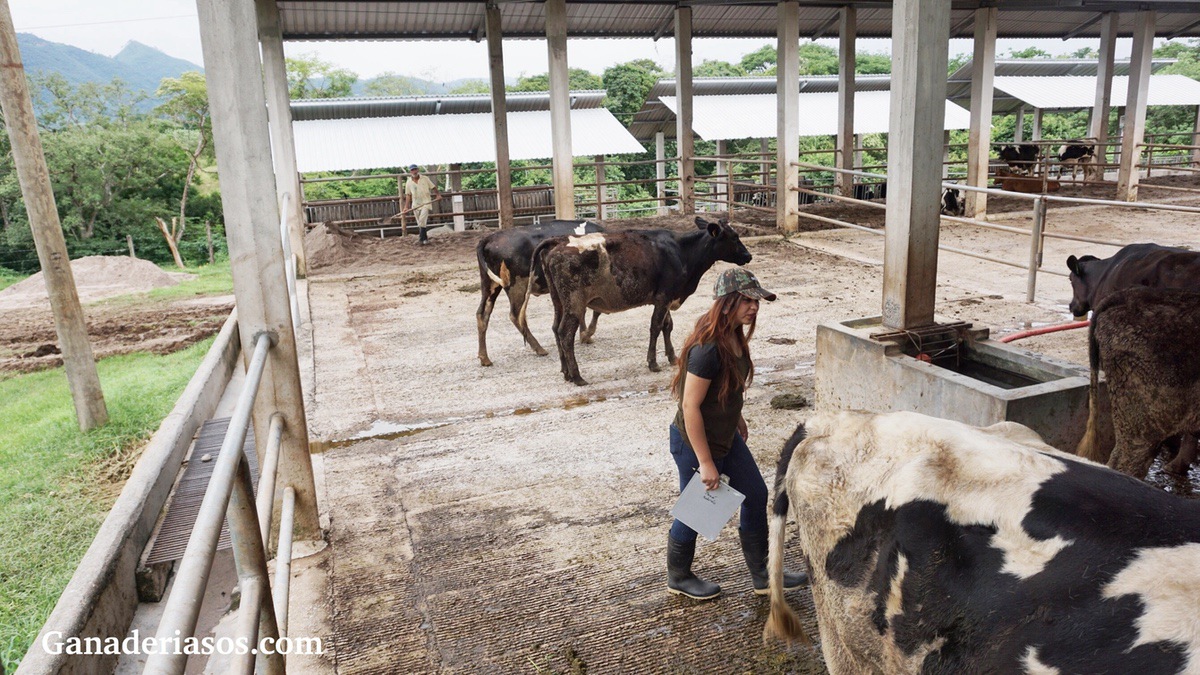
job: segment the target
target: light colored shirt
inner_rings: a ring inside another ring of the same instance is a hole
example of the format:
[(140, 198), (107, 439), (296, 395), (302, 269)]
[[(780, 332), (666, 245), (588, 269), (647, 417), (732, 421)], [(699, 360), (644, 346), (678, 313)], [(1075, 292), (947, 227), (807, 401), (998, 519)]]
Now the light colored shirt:
[(410, 208), (417, 209), (431, 207), (432, 198), (431, 191), (435, 189), (435, 186), (427, 176), (421, 175), (415, 182), (410, 176), (407, 180), (405, 188), (406, 195), (412, 198)]

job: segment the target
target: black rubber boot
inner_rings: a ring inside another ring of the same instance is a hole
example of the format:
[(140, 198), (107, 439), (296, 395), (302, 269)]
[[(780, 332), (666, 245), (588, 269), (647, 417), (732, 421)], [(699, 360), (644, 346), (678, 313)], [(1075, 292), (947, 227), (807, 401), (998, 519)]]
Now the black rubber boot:
[(700, 579), (692, 573), (691, 568), (694, 556), (696, 542), (679, 542), (668, 536), (667, 560), (668, 578), (668, 593), (679, 594), (698, 600), (708, 600), (718, 597), (720, 593), (719, 585)]
[[(751, 574), (755, 594), (764, 595), (769, 594), (767, 565), (768, 555), (768, 532), (748, 533), (739, 528), (739, 535), (742, 551), (748, 568)], [(803, 586), (808, 583), (809, 579), (807, 573), (790, 573), (785, 571), (783, 575), (783, 590), (794, 590)]]

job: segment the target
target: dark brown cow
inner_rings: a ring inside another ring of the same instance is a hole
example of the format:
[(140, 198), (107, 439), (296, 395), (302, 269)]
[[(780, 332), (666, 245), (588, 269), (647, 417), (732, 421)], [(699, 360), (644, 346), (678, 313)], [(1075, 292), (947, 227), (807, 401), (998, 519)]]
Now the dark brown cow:
[(1200, 254), (1180, 248), (1163, 246), (1151, 242), (1127, 245), (1110, 258), (1102, 259), (1087, 255), (1081, 257), (1069, 256), (1067, 260), (1073, 294), (1069, 309), (1076, 318), (1081, 319), (1111, 293), (1127, 288), (1138, 286), (1200, 290)]
[[(1089, 334), (1089, 358), (1091, 367), (1090, 412), (1087, 430), (1077, 449), (1079, 455), (1139, 478), (1144, 478), (1161, 444), (1166, 439), (1200, 429), (1200, 292), (1182, 290), (1135, 287), (1112, 293), (1095, 307)], [(1115, 445), (1109, 452), (1098, 440), (1098, 378), (1100, 368), (1105, 372), (1110, 402)], [(1188, 461), (1194, 451), (1194, 447), (1181, 449), (1176, 461)]]
[(719, 260), (743, 265), (751, 261), (751, 255), (729, 224), (709, 222), (696, 217), (697, 231), (682, 233), (662, 229), (551, 238), (538, 245), (534, 252), (530, 268), (534, 279), (543, 275), (554, 305), (554, 329), (564, 378), (578, 385), (588, 384), (580, 375), (574, 351), (574, 333), (584, 319), (588, 307), (603, 313), (614, 313), (645, 305), (653, 305), (648, 353), (648, 367), (657, 372), (656, 349), (658, 335), (662, 333), (667, 359), (673, 365), (676, 356), (670, 338), (673, 325), (670, 311), (678, 308), (696, 289), (702, 276)]
[[(478, 356), (482, 366), (491, 366), (492, 362), (487, 354), (486, 334), (491, 314), (500, 291), (504, 290), (509, 301), (511, 320), (537, 355), (544, 357), (547, 353), (530, 331), (520, 311), (529, 291), (533, 296), (545, 293), (545, 286), (536, 284), (530, 289), (529, 278), (529, 263), (536, 245), (550, 237), (571, 234), (583, 234), (605, 231), (600, 225), (586, 221), (564, 221), (556, 220), (545, 224), (500, 230), (484, 237), (477, 245), (477, 257), (481, 281), (481, 302), (477, 311)], [(582, 341), (589, 342), (596, 328), (598, 313), (594, 313), (591, 325), (580, 333)]]

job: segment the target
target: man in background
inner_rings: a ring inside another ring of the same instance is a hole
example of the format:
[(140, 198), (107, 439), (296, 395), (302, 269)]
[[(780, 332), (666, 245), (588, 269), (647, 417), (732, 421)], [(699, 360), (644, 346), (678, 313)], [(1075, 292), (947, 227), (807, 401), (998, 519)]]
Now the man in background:
[(441, 196), (436, 186), (428, 177), (421, 175), (418, 165), (413, 164), (408, 167), (409, 175), (405, 187), (405, 203), (403, 213), (415, 211), (415, 218), (417, 222), (419, 234), (418, 245), (428, 245), (427, 230), (427, 221), (432, 208), (433, 202), (441, 200)]

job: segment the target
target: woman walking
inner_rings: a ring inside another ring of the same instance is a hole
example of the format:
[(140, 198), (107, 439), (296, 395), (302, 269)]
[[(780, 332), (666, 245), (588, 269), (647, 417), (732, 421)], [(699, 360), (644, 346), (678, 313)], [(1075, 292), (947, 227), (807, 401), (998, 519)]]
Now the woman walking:
[[(754, 376), (748, 341), (753, 334), (760, 300), (774, 301), (777, 296), (763, 288), (751, 272), (737, 266), (721, 273), (715, 285), (713, 306), (701, 316), (683, 346), (672, 388), (680, 403), (670, 430), (670, 451), (678, 469), (681, 491), (698, 471), (707, 490), (717, 488), (722, 474), (728, 475), (728, 484), (746, 496), (741, 508), (738, 534), (756, 594), (767, 595), (767, 487), (746, 444), (748, 429), (742, 414), (744, 392)], [(692, 574), (697, 533), (676, 519), (670, 529), (668, 544), (668, 591), (700, 600), (716, 598), (720, 593), (720, 586)], [(795, 589), (807, 582), (807, 574), (784, 573), (784, 589)]]

